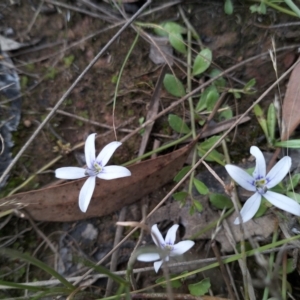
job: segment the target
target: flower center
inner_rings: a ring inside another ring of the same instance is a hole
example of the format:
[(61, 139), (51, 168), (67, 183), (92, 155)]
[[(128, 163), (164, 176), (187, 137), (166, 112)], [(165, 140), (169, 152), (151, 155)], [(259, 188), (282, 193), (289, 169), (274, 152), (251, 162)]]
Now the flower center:
[(263, 179), (255, 180), (254, 184), (258, 193), (262, 195), (266, 193), (267, 191), (266, 183), (267, 183), (266, 179), (265, 178), (261, 178)]
[(164, 246), (164, 250), (167, 251), (168, 254), (170, 254), (170, 253), (173, 249), (174, 248), (172, 244), (170, 244), (166, 243)]
[(85, 173), (85, 175), (90, 176), (95, 176), (100, 173), (103, 169), (101, 165), (96, 162), (98, 161), (95, 161), (92, 166), (92, 169), (86, 168)]

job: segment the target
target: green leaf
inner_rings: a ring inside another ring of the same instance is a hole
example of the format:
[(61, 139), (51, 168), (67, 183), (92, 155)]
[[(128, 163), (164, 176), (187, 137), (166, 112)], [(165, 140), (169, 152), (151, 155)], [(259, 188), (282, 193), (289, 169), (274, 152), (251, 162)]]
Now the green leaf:
[(254, 88), (255, 83), (256, 85), (256, 80), (257, 79), (253, 78), (245, 84), (244, 89), (245, 91), (249, 91), (253, 86)]
[(207, 108), (207, 99), (208, 95), (210, 92), (214, 92), (219, 93), (214, 85), (210, 85), (212, 86), (207, 87), (203, 92), (200, 97), (199, 101), (195, 108), (196, 112), (199, 112)]
[(262, 1), (260, 5), (255, 4), (250, 6), (249, 8), (252, 14), (253, 13), (266, 14), (266, 7), (265, 2), (264, 4)]
[(168, 121), (171, 128), (175, 131), (179, 133), (187, 134), (188, 133), (191, 131), (189, 127), (184, 123), (182, 119), (176, 115), (172, 114), (171, 113), (168, 117)]
[(186, 28), (185, 28), (179, 24), (174, 22), (168, 21), (163, 24), (164, 29), (169, 33), (181, 33), (183, 34), (187, 32)]
[[(212, 162), (216, 162), (225, 167), (224, 156), (216, 150), (215, 149), (207, 156), (206, 156), (205, 160), (208, 161)], [(204, 156), (204, 154), (208, 151), (201, 148), (199, 148), (198, 153), (200, 157)]]
[(269, 137), (271, 143), (273, 142), (275, 137), (276, 123), (276, 112), (275, 107), (273, 103), (272, 102), (269, 106), (268, 110), (267, 119), (267, 125), (268, 129)]
[(207, 96), (206, 102), (206, 106), (208, 111), (212, 111), (219, 98), (219, 93), (216, 91), (210, 91)]
[(249, 8), (251, 12), (252, 13), (256, 13), (258, 10), (258, 5), (256, 4), (252, 5), (249, 7)]
[(267, 139), (269, 139), (269, 138), (268, 130), (267, 121), (261, 108), (258, 104), (256, 104), (253, 109), (253, 111), (263, 131)]
[(266, 202), (268, 201), (264, 198), (262, 198), (262, 200), (258, 210), (255, 214), (254, 218), (258, 218), (263, 216), (266, 212), (269, 206), (269, 202)]
[[(249, 251), (253, 249), (250, 243), (251, 242), (245, 241), (244, 240), (243, 246), (244, 250), (243, 251)], [(236, 245), (237, 252), (240, 253), (242, 252), (242, 248), (241, 242), (238, 242)], [(270, 300), (270, 299), (271, 298), (267, 299)]]
[(181, 34), (179, 33), (171, 33), (169, 36), (169, 40), (171, 45), (172, 45), (174, 49), (183, 54), (186, 54), (187, 52), (185, 43), (183, 38)]
[(202, 296), (209, 292), (208, 291), (211, 285), (210, 283), (210, 279), (208, 278), (206, 278), (201, 281), (197, 283), (193, 284), (189, 284), (188, 287), (190, 294), (194, 296)]
[(201, 203), (197, 200), (194, 200), (193, 202), (193, 206), (198, 212), (202, 212), (203, 211), (203, 207)]
[(172, 95), (176, 97), (182, 97), (186, 94), (185, 89), (183, 85), (180, 80), (175, 77), (175, 76), (170, 74), (166, 74), (163, 81), (164, 86), (167, 91)]
[(195, 178), (194, 177), (193, 182), (195, 187), (199, 194), (203, 195), (207, 195), (209, 193), (209, 189), (208, 188), (204, 183), (199, 180)]
[[(222, 77), (220, 77), (214, 81), (213, 84), (216, 87), (225, 87), (226, 85), (226, 80)], [(216, 77), (221, 73), (223, 73), (220, 70), (216, 69), (212, 69), (209, 75), (211, 79), (212, 78)]]
[(224, 9), (224, 10), (226, 14), (231, 15), (233, 12), (233, 5), (231, 0), (225, 0)]
[[(289, 258), (288, 260), (287, 258), (286, 273), (287, 274), (288, 274), (292, 273), (295, 269), (294, 259), (293, 258)], [(284, 267), (280, 266), (278, 272), (280, 273), (278, 274), (283, 274), (283, 268)]]
[(298, 174), (294, 174), (292, 177), (290, 182), (288, 183), (287, 188), (288, 191), (292, 190), (299, 184), (300, 178), (300, 173), (296, 173)]
[(203, 97), (201, 96), (198, 103), (197, 104), (195, 110), (196, 112), (200, 112), (206, 109), (206, 97)]
[(222, 195), (224, 194), (213, 193), (209, 195), (209, 199), (212, 205), (219, 209), (223, 209), (225, 208), (227, 209), (233, 207), (233, 203), (232, 203), (231, 199), (226, 196)]
[(300, 18), (300, 10), (296, 4), (291, 0), (284, 0), (284, 1), (296, 15)]
[(241, 98), (241, 94), (238, 92), (234, 91), (233, 94), (236, 99), (240, 99)]
[(176, 182), (178, 182), (190, 171), (192, 167), (190, 166), (186, 166), (182, 168), (177, 174), (174, 178), (173, 180)]
[[(170, 281), (171, 287), (174, 288), (178, 288), (182, 286), (182, 284), (179, 279), (175, 280)], [(166, 281), (165, 277), (161, 277), (155, 280), (156, 283), (161, 285), (164, 288), (166, 288), (166, 283), (162, 283), (162, 282), (166, 282)], [(179, 275), (171, 275), (170, 277), (171, 279), (176, 277)]]
[(300, 148), (300, 139), (294, 139), (296, 140), (292, 140), (277, 142), (275, 142), (275, 147), (293, 148), (297, 149), (298, 148)]
[(186, 33), (186, 29), (180, 25), (174, 22), (163, 22), (155, 28), (154, 27), (154, 31), (157, 35), (162, 36), (169, 36), (170, 33), (177, 33), (182, 34)]
[(203, 150), (208, 150), (212, 148), (220, 139), (221, 136), (215, 135), (217, 136), (213, 136), (207, 139), (203, 142), (199, 144), (198, 144), (200, 148), (205, 149)]
[(287, 192), (286, 195), (300, 204), (300, 194), (298, 193), (291, 192)]
[(194, 62), (192, 75), (195, 76), (200, 74), (206, 71), (209, 67), (211, 63), (212, 59), (212, 53), (210, 49), (206, 48), (201, 51), (200, 52), (195, 59)]
[(72, 53), (72, 55), (67, 56), (63, 58), (64, 63), (66, 67), (70, 67), (73, 62), (75, 58), (75, 57)]
[(169, 36), (169, 32), (166, 32), (168, 31), (164, 28), (164, 24), (159, 24), (161, 25), (156, 25), (158, 26), (154, 28), (154, 31), (156, 35), (163, 37), (165, 37)]
[(174, 200), (178, 201), (182, 202), (181, 201), (185, 200), (188, 196), (189, 195), (188, 193), (184, 191), (179, 191), (181, 192), (174, 193), (173, 196)]
[(218, 115), (218, 120), (221, 121), (228, 120), (232, 119), (233, 115), (233, 111), (232, 110), (229, 106), (224, 106), (223, 105), (222, 110)]

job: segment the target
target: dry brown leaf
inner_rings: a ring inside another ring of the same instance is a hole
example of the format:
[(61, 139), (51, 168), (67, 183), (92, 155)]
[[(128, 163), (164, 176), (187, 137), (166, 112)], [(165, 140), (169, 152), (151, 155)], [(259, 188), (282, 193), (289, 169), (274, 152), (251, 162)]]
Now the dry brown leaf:
[(41, 221), (55, 221), (64, 222), (84, 219), (106, 215), (118, 210), (127, 205), (132, 203), (147, 194), (157, 189), (173, 179), (176, 174), (182, 167), (194, 143), (194, 142), (180, 149), (169, 154), (145, 161), (128, 167), (133, 176), (107, 181), (97, 179), (95, 189), (88, 209), (86, 213), (81, 212), (78, 205), (78, 195), (83, 184), (86, 179), (81, 179), (56, 186), (18, 194), (7, 197), (0, 200), (0, 212), (16, 208), (23, 206), (33, 219)]
[(287, 140), (296, 128), (300, 123), (300, 87), (299, 83), (300, 73), (300, 60), (292, 72), (290, 77), (285, 96), (283, 103), (282, 112), (282, 127), (281, 140)]

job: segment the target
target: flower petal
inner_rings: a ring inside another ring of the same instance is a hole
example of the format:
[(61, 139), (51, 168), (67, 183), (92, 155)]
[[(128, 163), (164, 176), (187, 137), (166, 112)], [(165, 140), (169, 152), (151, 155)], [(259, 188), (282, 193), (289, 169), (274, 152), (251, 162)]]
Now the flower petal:
[(146, 262), (150, 262), (155, 261), (159, 259), (160, 259), (160, 255), (157, 253), (143, 253), (145, 254), (141, 254), (137, 256), (137, 260)]
[(98, 178), (108, 180), (119, 178), (126, 177), (131, 175), (131, 173), (127, 168), (120, 166), (107, 166), (102, 169), (102, 170), (97, 176)]
[(235, 181), (241, 186), (245, 189), (249, 191), (256, 191), (256, 189), (254, 185), (254, 178), (247, 173), (247, 172), (240, 168), (236, 166), (232, 165), (226, 165), (225, 167), (227, 171), (234, 181)]
[(277, 162), (275, 166), (270, 170), (266, 177), (267, 181), (266, 187), (271, 188), (275, 186), (280, 182), (281, 182), (284, 177), (286, 176), (290, 169), (292, 162), (290, 157), (289, 156), (285, 156)]
[(79, 205), (80, 209), (82, 212), (86, 212), (91, 199), (92, 195), (94, 191), (96, 181), (96, 177), (92, 176), (94, 177), (88, 177), (88, 178), (81, 189), (79, 195)]
[(162, 259), (161, 261), (155, 262), (154, 265), (155, 272), (157, 273), (163, 262)]
[(97, 162), (101, 164), (102, 167), (104, 167), (107, 163), (115, 151), (122, 143), (115, 141), (114, 141), (105, 146), (102, 150), (97, 157)]
[(295, 215), (300, 216), (300, 206), (297, 202), (290, 198), (284, 195), (270, 191), (267, 191), (263, 196), (272, 204), (277, 207), (283, 210)]
[(176, 238), (176, 233), (179, 226), (178, 224), (174, 224), (168, 231), (166, 236), (165, 239), (165, 243), (169, 245), (174, 245)]
[[(245, 203), (240, 212), (243, 223), (247, 222), (248, 221), (255, 215), (259, 208), (261, 201), (261, 195), (257, 192), (249, 198)], [(239, 218), (236, 218), (234, 222), (235, 225), (240, 224), (240, 222)]]
[(163, 237), (160, 232), (157, 226), (157, 224), (154, 224), (151, 229), (151, 235), (153, 240), (156, 245), (157, 246), (161, 249), (165, 243)]
[(253, 173), (253, 177), (256, 179), (261, 179), (266, 177), (266, 163), (263, 154), (259, 148), (255, 146), (253, 146), (250, 148), (250, 152), (256, 159), (256, 165), (255, 169)]
[(88, 136), (85, 143), (85, 154), (86, 164), (89, 169), (93, 169), (93, 167), (92, 166), (95, 160), (95, 139), (96, 133), (93, 133)]
[(174, 247), (170, 254), (170, 256), (176, 256), (181, 255), (186, 252), (191, 248), (194, 246), (195, 242), (188, 240), (184, 241), (182, 241), (174, 245)]
[(77, 179), (81, 178), (86, 177), (85, 173), (85, 169), (77, 167), (63, 167), (55, 170), (55, 174), (56, 178), (67, 179)]

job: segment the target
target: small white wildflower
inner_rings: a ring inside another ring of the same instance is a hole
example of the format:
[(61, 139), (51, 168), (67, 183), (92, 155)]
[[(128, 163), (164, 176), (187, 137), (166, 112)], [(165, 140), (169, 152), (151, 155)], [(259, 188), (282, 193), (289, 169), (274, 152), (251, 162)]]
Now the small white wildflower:
[(131, 172), (127, 168), (120, 166), (105, 166), (115, 151), (121, 144), (120, 142), (112, 142), (105, 146), (96, 158), (95, 155), (95, 133), (89, 135), (85, 143), (85, 150), (86, 168), (72, 167), (67, 167), (59, 168), (55, 170), (55, 177), (63, 179), (77, 179), (82, 178), (88, 176), (88, 178), (82, 187), (79, 196), (79, 206), (82, 212), (86, 212), (92, 196), (95, 187), (96, 181), (96, 177), (107, 180), (130, 176)]
[(179, 225), (175, 224), (168, 231), (165, 240), (163, 238), (156, 224), (151, 227), (151, 234), (152, 238), (156, 245), (158, 247), (166, 253), (162, 258), (159, 253), (155, 252), (151, 253), (146, 253), (138, 255), (137, 260), (147, 262), (152, 262), (161, 259), (160, 261), (154, 262), (154, 267), (156, 274), (164, 261), (169, 261), (169, 257), (179, 256), (188, 251), (195, 243), (189, 240), (179, 242), (179, 243), (175, 244), (176, 234), (177, 228), (178, 230)]
[[(297, 202), (290, 198), (281, 194), (268, 190), (274, 187), (280, 182), (282, 181), (289, 171), (291, 166), (291, 158), (288, 156), (283, 157), (266, 175), (266, 163), (263, 155), (259, 148), (255, 146), (250, 147), (250, 152), (256, 159), (256, 166), (252, 176), (242, 169), (233, 165), (226, 165), (225, 167), (230, 176), (241, 186), (246, 190), (256, 192), (245, 203), (240, 212), (243, 222), (249, 221), (256, 213), (259, 209), (262, 197), (266, 198), (273, 205), (283, 210), (295, 215), (300, 216), (300, 206)], [(241, 223), (237, 217), (233, 224), (237, 224)]]

